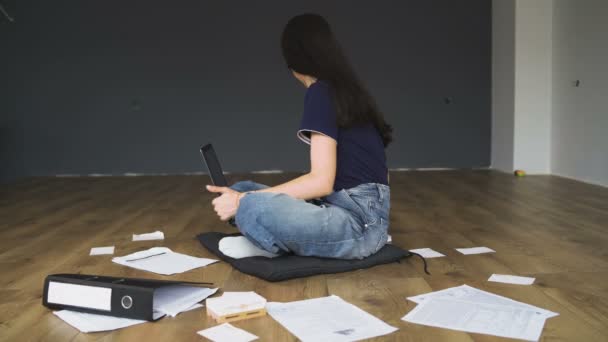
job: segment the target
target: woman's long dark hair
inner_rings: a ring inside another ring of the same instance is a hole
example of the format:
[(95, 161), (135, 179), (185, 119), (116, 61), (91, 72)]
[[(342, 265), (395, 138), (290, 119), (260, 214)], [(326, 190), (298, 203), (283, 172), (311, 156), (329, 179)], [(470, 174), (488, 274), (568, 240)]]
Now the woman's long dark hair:
[(333, 34), (328, 23), (322, 16), (314, 14), (302, 14), (290, 19), (285, 28), (282, 35), (282, 52), (288, 67), (292, 70), (302, 74), (311, 76), (329, 83), (337, 113), (337, 123), (339, 127), (348, 127), (371, 123), (377, 128), (386, 147), (392, 140), (392, 128), (385, 120), (378, 108), (373, 98), (356, 75), (351, 65)]

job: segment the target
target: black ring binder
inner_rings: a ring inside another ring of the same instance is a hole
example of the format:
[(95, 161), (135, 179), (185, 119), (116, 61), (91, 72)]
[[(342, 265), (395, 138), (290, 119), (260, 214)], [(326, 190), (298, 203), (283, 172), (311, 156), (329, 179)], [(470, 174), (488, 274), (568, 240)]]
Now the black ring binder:
[(154, 291), (160, 287), (175, 285), (185, 285), (206, 286), (213, 285), (213, 283), (158, 280), (152, 279), (116, 277), (96, 275), (70, 274), (55, 274), (46, 276), (43, 293), (43, 305), (53, 310), (59, 310), (66, 309), (83, 312), (135, 319), (154, 321), (153, 312), (153, 305)]

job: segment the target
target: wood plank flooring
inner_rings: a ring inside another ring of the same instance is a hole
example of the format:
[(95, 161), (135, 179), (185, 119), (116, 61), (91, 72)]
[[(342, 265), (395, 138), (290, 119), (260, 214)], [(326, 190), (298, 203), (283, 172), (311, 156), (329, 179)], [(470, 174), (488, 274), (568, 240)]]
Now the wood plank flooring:
[[(399, 319), (414, 307), (405, 297), (465, 284), (558, 312), (559, 316), (548, 320), (542, 335), (542, 341), (608, 341), (608, 189), (553, 176), (528, 176), (523, 178), (492, 171), (435, 171), (431, 172), (396, 172), (391, 174), (391, 232), (394, 244), (410, 249), (430, 246), (448, 257), (428, 260), (431, 276), (423, 274), (421, 262), (415, 258), (401, 262), (348, 273), (318, 276), (276, 283), (270, 283), (242, 274), (223, 262), (175, 276), (165, 277), (113, 264), (110, 256), (88, 256), (90, 247), (116, 245), (115, 255), (122, 255), (153, 246), (166, 246), (183, 253), (204, 257), (213, 257), (193, 239), (197, 233), (208, 231), (232, 232), (232, 228), (217, 219), (210, 206), (211, 195), (202, 190), (208, 177), (197, 176), (62, 178), (33, 178), (0, 187), (0, 341), (203, 341), (196, 331), (215, 325), (199, 310), (112, 332), (82, 334), (56, 317), (40, 303), (44, 276), (54, 273), (81, 273), (214, 282), (226, 291), (255, 291), (272, 301), (292, 301), (335, 294), (399, 328), (397, 332), (375, 340), (390, 341), (500, 341), (505, 339), (484, 335), (459, 332), (406, 323)], [(295, 337), (268, 316), (233, 324), (261, 337), (260, 341), (295, 341)], [(536, 277), (536, 283), (530, 287), (486, 282), (492, 272)], [(250, 179), (273, 185), (295, 176), (282, 175), (230, 175), (230, 181)], [(131, 234), (149, 232), (162, 228), (167, 238), (163, 241), (131, 242)], [(495, 254), (463, 256), (453, 248), (486, 246), (496, 250)]]

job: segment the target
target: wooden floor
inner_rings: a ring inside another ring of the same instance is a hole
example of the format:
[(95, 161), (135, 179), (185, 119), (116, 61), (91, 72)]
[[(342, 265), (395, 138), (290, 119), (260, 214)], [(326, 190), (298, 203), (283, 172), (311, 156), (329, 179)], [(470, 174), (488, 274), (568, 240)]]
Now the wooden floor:
[[(54, 273), (79, 273), (214, 282), (226, 291), (253, 290), (272, 301), (292, 301), (335, 294), (400, 329), (396, 332), (376, 340), (398, 341), (499, 341), (503, 339), (485, 335), (465, 333), (406, 323), (399, 319), (415, 306), (405, 297), (465, 284), (558, 312), (559, 316), (548, 320), (542, 336), (542, 341), (608, 341), (608, 189), (551, 176), (530, 176), (522, 178), (491, 171), (438, 171), (434, 172), (400, 172), (391, 174), (392, 203), (390, 231), (395, 244), (405, 248), (431, 247), (448, 257), (428, 260), (432, 275), (424, 275), (418, 259), (347, 273), (318, 276), (276, 283), (270, 283), (242, 274), (223, 262), (175, 276), (165, 277), (113, 264), (110, 256), (88, 256), (90, 247), (116, 245), (116, 255), (124, 255), (147, 247), (164, 245), (180, 252), (203, 257), (212, 257), (193, 237), (203, 231), (233, 231), (229, 226), (217, 220), (210, 207), (212, 196), (201, 190), (208, 178), (200, 176), (66, 178), (34, 178), (0, 188), (0, 341), (139, 341), (202, 341), (196, 331), (215, 325), (198, 309), (175, 317), (107, 333), (82, 334), (56, 317), (40, 303), (44, 276)], [(262, 341), (294, 341), (294, 337), (269, 316), (234, 324), (259, 336)], [(491, 273), (512, 274), (536, 277), (536, 283), (529, 287), (486, 282)], [(161, 229), (167, 234), (164, 242), (131, 242), (131, 234), (148, 232)], [(495, 254), (463, 256), (452, 248), (486, 246), (496, 250)], [(255, 175), (253, 180), (273, 184), (288, 179), (290, 175)], [(231, 181), (241, 180), (246, 176), (232, 176)]]

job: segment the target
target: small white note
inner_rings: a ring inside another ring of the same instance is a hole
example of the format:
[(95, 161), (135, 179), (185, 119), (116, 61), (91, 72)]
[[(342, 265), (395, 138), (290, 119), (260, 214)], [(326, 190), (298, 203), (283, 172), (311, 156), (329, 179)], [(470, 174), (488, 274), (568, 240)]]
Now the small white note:
[(217, 342), (247, 342), (252, 341), (258, 339), (258, 337), (242, 329), (235, 327), (229, 323), (226, 323), (210, 328), (199, 331), (197, 333), (202, 336), (212, 341)]
[(158, 240), (163, 240), (164, 238), (164, 233), (161, 231), (156, 231), (151, 233), (137, 234), (133, 234), (132, 239), (132, 241), (137, 241)]
[(495, 252), (495, 251), (487, 247), (474, 247), (470, 248), (456, 248), (457, 251), (463, 254), (467, 255), (474, 254), (493, 253)]
[(491, 274), (493, 275), (487, 281), (496, 282), (513, 284), (524, 285), (530, 285), (534, 283), (535, 279), (536, 278), (530, 277), (526, 277), (510, 275), (495, 274)]
[(412, 249), (408, 251), (419, 254), (423, 257), (426, 258), (431, 258), (444, 257), (446, 256), (430, 248), (422, 248), (418, 249)]
[(90, 253), (91, 256), (96, 255), (110, 255), (114, 254), (115, 246), (109, 246), (107, 247), (97, 247), (91, 248)]
[(247, 292), (224, 292), (222, 296), (207, 299), (206, 303), (208, 311), (209, 311), (216, 316), (224, 316), (242, 312), (257, 310), (264, 308), (267, 302), (265, 298), (252, 291)]

